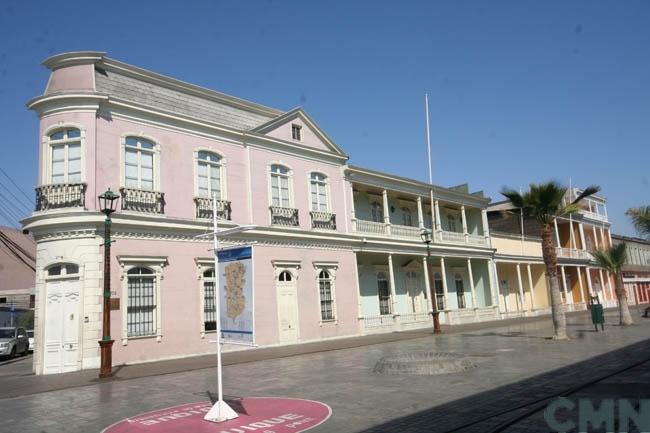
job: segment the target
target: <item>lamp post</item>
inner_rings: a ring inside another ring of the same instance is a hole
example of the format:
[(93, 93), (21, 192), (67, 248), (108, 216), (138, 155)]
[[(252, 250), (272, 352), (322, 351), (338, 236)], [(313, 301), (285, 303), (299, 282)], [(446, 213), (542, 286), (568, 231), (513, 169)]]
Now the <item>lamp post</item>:
[(112, 376), (112, 346), (114, 341), (110, 336), (110, 300), (111, 296), (110, 279), (110, 253), (111, 241), (110, 236), (111, 220), (110, 216), (115, 210), (117, 203), (118, 195), (109, 189), (101, 195), (98, 195), (100, 211), (106, 215), (104, 223), (105, 234), (104, 237), (104, 272), (103, 277), (104, 281), (103, 302), (103, 315), (102, 338), (99, 342), (100, 348), (100, 369), (99, 378), (105, 378)]
[(422, 230), (421, 235), (422, 241), (426, 244), (427, 248), (427, 265), (428, 267), (427, 272), (429, 281), (431, 302), (432, 302), (432, 307), (433, 329), (435, 335), (441, 333), (439, 318), (439, 311), (437, 305), (437, 296), (436, 296), (434, 280), (432, 278), (432, 268), (431, 263), (430, 244), (432, 241), (432, 231), (426, 228)]

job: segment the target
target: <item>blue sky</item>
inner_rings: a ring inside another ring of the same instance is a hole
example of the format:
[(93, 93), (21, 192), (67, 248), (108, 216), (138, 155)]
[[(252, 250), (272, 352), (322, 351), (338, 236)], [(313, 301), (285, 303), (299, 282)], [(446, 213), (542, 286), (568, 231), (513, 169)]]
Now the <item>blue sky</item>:
[(3, 132), (0, 165), (31, 196), (36, 180), (38, 135), (36, 115), (25, 108), (25, 101), (42, 93), (49, 73), (39, 63), (54, 53), (77, 50), (103, 50), (116, 59), (286, 111), (300, 104), (352, 158), (350, 163), (427, 180), (423, 93), (430, 93), (434, 183), (447, 186), (468, 182), (473, 190), (483, 190), (497, 201), (502, 186), (524, 187), (529, 183), (554, 179), (579, 185), (598, 184), (609, 201), (609, 213), (616, 233), (635, 234), (624, 213), (628, 207), (650, 203), (650, 181), (647, 168), (650, 145), (650, 1), (433, 1), (409, 2), (293, 1), (75, 2), (3, 1), (0, 5), (0, 127)]

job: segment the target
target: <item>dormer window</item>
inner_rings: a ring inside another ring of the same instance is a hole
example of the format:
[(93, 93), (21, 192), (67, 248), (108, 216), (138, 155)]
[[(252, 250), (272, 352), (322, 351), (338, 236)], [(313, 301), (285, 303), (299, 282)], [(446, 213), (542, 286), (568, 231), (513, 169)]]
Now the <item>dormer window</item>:
[(292, 133), (292, 139), (295, 140), (300, 141), (302, 140), (302, 136), (301, 131), (302, 127), (299, 125), (293, 124), (291, 125)]

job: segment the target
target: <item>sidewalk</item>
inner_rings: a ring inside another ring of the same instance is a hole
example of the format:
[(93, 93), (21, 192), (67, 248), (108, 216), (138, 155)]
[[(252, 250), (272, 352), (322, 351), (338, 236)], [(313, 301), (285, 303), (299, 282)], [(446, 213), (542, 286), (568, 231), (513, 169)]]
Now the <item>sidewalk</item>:
[[(33, 375), (14, 377), (0, 377), (0, 399), (89, 385), (105, 382), (118, 381), (190, 371), (216, 367), (216, 355), (202, 355), (178, 359), (119, 366), (114, 367), (114, 376), (109, 379), (98, 379), (99, 370), (95, 369), (55, 375), (39, 376)], [(223, 366), (274, 359), (299, 355), (360, 347), (392, 342), (428, 337), (432, 335), (432, 328), (417, 330), (350, 337), (291, 345), (240, 350), (222, 353)], [(550, 316), (538, 316), (527, 318), (518, 318), (496, 321), (449, 326), (442, 326), (443, 334), (459, 334), (472, 331), (507, 327), (527, 323), (551, 321)], [(588, 317), (586, 311), (567, 313), (567, 317)], [(607, 310), (608, 322), (612, 323), (616, 309)]]
[[(340, 341), (233, 353), (224, 370), (224, 393), (231, 397), (276, 397), (299, 398), (323, 402), (332, 408), (332, 418), (313, 429), (313, 433), (376, 431), (406, 432), (423, 431), (444, 432), (442, 426), (452, 429), (484, 418), (492, 420), (500, 408), (510, 409), (586, 380), (595, 379), (650, 354), (650, 319), (643, 319), (635, 312), (636, 326), (624, 327), (613, 325), (616, 311), (609, 311), (605, 332), (595, 332), (586, 313), (568, 315), (568, 328), (572, 341), (554, 341), (549, 339), (552, 329), (549, 317), (456, 327), (444, 334), (433, 336), (430, 331), (365, 337)], [(91, 371), (79, 373), (75, 387), (61, 381), (62, 389), (38, 393), (36, 386), (43, 378), (29, 378), (31, 385), (22, 389), (36, 393), (4, 399), (0, 405), (0, 433), (98, 433), (113, 423), (148, 411), (208, 400), (208, 393), (216, 390), (216, 368), (211, 367), (166, 374), (166, 368), (198, 368), (197, 359), (186, 364), (179, 361), (123, 367), (114, 380), (98, 382)], [(475, 362), (476, 367), (456, 373), (425, 376), (377, 373), (375, 367), (383, 358), (423, 353), (462, 355)], [(319, 351), (292, 356), (293, 351)], [(0, 390), (5, 393), (6, 381), (0, 381)], [(47, 381), (60, 379), (56, 377), (44, 377)], [(397, 339), (397, 341), (380, 342), (384, 339)]]

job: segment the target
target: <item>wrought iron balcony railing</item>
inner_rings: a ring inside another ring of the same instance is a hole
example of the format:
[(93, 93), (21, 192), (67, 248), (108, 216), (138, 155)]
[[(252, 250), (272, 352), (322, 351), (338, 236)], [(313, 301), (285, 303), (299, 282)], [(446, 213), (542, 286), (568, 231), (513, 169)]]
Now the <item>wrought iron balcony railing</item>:
[(311, 211), (310, 213), (312, 224), (312, 228), (316, 229), (331, 230), (336, 230), (336, 215), (332, 213), (319, 211)]
[[(213, 209), (213, 198), (195, 197), (194, 199), (196, 207), (196, 218), (207, 219), (212, 219)], [(224, 200), (216, 200), (217, 216), (218, 219), (227, 220), (231, 220), (231, 202)]]
[(60, 184), (43, 185), (35, 188), (36, 196), (35, 210), (40, 211), (63, 208), (76, 207), (85, 207), (85, 194), (87, 185), (84, 183), (66, 183)]
[(120, 188), (121, 196), (121, 209), (123, 210), (147, 213), (164, 214), (165, 201), (163, 192), (137, 189), (123, 187)]
[(275, 206), (270, 206), (271, 218), (271, 224), (275, 225), (288, 226), (299, 226), (298, 209)]

